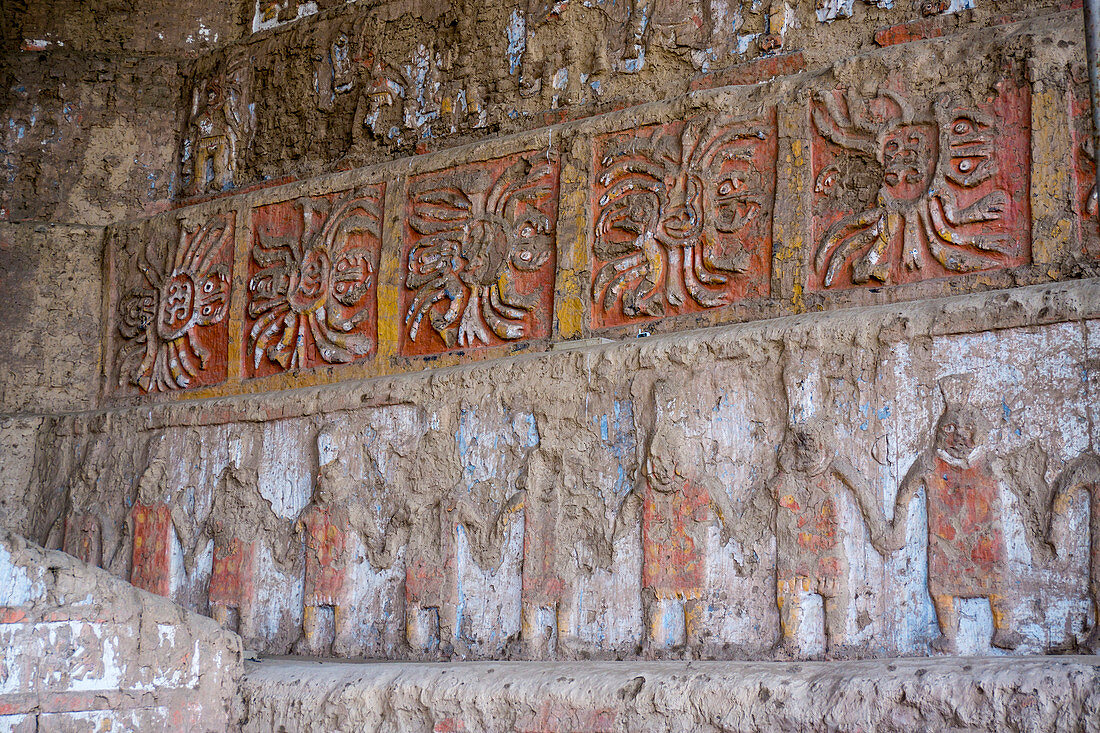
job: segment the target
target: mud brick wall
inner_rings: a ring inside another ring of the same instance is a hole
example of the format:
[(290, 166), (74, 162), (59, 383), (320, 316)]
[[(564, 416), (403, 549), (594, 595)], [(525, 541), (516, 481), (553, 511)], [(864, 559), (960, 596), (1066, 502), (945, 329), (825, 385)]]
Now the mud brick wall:
[(0, 221), (50, 221), (97, 226), (163, 209), (177, 188), (175, 170), (181, 89), (177, 76), (178, 60), (156, 57), (115, 56), (54, 46), (50, 49), (13, 51), (0, 56), (0, 106), (3, 116), (0, 138)]
[(99, 345), (103, 336), (101, 310), (103, 228), (45, 224), (0, 224), (0, 257), (5, 262), (0, 272), (0, 317), (5, 326), (6, 344), (0, 355), (0, 413), (38, 413), (93, 408), (100, 378)]
[(242, 668), (240, 640), (208, 619), (187, 612), (166, 600), (138, 590), (102, 571), (87, 566), (62, 553), (47, 551), (5, 531), (0, 537), (0, 635), (5, 650), (0, 667), (0, 727), (12, 731), (136, 730), (166, 729), (204, 731), (226, 731)]
[[(836, 61), (875, 49), (1021, 21), (1080, 6), (1064, 0), (1030, 3), (1013, 0), (820, 0), (811, 3), (776, 0), (651, 0), (500, 4), (463, 0), (394, 0), (378, 4), (290, 0), (255, 0), (252, 28), (259, 31), (200, 59), (189, 69), (188, 124), (181, 149), (182, 196), (204, 195), (263, 181), (302, 177), (450, 147), (722, 85), (755, 83), (804, 71), (819, 71)], [(213, 172), (191, 152), (198, 147), (218, 148), (217, 137), (225, 138), (226, 171)], [(976, 65), (968, 58), (950, 67), (964, 78)]]
[(399, 658), (660, 658), (671, 655), (750, 659), (1026, 653), (1092, 648), (1097, 580), (1094, 494), (1100, 478), (1096, 428), (1097, 283), (1096, 279), (745, 324), (301, 390), (166, 404), (45, 420), (39, 432), (31, 532), (39, 538), (238, 629), (251, 648), (327, 655)]
[[(710, 90), (438, 152), (218, 198), (110, 228), (105, 398), (113, 403), (245, 393), (411, 371), (557, 348), (588, 339), (623, 339), (717, 324), (1095, 275), (1100, 258), (1078, 55), (1077, 12), (874, 50), (823, 68), (762, 84)], [(210, 175), (228, 175), (225, 150), (214, 144), (200, 152)], [(966, 75), (942, 73), (966, 65)]]

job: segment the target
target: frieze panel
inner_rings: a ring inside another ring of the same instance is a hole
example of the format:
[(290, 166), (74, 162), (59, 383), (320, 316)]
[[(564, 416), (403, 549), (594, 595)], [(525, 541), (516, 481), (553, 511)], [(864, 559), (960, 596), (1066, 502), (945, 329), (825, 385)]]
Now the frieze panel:
[(265, 376), (287, 370), (308, 369), (327, 364), (343, 364), (365, 358), (375, 351), (377, 336), (377, 276), (381, 243), (381, 209), (384, 186), (377, 185), (320, 196), (309, 196), (259, 207), (253, 211), (247, 310), (245, 325), (244, 373), (247, 377)]
[(813, 154), (814, 235), (809, 286), (816, 289), (894, 284), (1022, 265), (1030, 261), (1028, 182), (1029, 158), (1029, 106), (1027, 90), (1002, 82), (995, 96), (975, 106), (946, 95), (931, 103), (884, 86), (868, 96), (849, 89), (818, 93), (810, 110), (814, 127)]
[(191, 221), (183, 217), (177, 222), (161, 218), (119, 233), (116, 239), (117, 305), (115, 329), (120, 340), (116, 354), (117, 386), (120, 391), (160, 392), (217, 384), (227, 377), (228, 315), (232, 275), (235, 214), (231, 212)]
[(407, 203), (406, 243), (403, 255), (402, 324), (402, 354), (409, 355), (431, 354), (458, 348), (474, 348), (549, 337), (556, 257), (554, 236), (557, 214), (558, 160), (553, 152), (542, 151), (467, 165), (411, 178)]
[(741, 299), (768, 295), (770, 283), (772, 211), (775, 185), (775, 134), (772, 120), (738, 121), (716, 116), (664, 124), (606, 136), (597, 141), (593, 193), (592, 327), (596, 328), (724, 306)]

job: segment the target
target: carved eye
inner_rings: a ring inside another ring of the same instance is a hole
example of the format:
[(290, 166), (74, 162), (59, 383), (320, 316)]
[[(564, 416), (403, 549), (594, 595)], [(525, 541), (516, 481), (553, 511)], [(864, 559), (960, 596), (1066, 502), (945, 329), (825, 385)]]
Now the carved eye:
[(530, 223), (526, 223), (520, 230), (519, 234), (521, 237), (528, 238), (534, 236), (537, 232), (536, 228)]
[(949, 423), (944, 426), (944, 432), (947, 434), (954, 434), (956, 431), (956, 425), (952, 423)]
[(214, 283), (209, 280), (204, 283), (203, 288), (204, 293), (210, 293), (214, 292)]
[(900, 147), (899, 143), (895, 140), (891, 140), (885, 144), (884, 152), (888, 155), (893, 155), (898, 152)]
[(210, 305), (207, 305), (202, 308), (202, 316), (208, 316), (212, 314), (213, 310)]
[(727, 196), (739, 192), (744, 189), (745, 185), (744, 180), (738, 177), (734, 177), (725, 181), (719, 186), (718, 193), (722, 196)]
[(953, 132), (958, 135), (965, 135), (973, 132), (974, 126), (971, 121), (964, 119), (958, 119), (953, 126)]

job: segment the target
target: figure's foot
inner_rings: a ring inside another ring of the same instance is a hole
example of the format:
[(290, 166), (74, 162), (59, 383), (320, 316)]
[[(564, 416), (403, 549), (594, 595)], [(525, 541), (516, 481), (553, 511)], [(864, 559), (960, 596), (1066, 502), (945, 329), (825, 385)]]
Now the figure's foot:
[(783, 638), (773, 646), (772, 651), (775, 659), (783, 661), (798, 659), (800, 655), (800, 650), (798, 645), (794, 639)]
[(942, 634), (930, 643), (931, 649), (934, 653), (951, 655), (956, 653), (956, 646), (954, 640), (947, 637)]
[(1023, 643), (1024, 638), (1021, 634), (1011, 629), (1004, 628), (995, 630), (991, 640), (992, 646), (1000, 649), (1011, 650), (1015, 649)]

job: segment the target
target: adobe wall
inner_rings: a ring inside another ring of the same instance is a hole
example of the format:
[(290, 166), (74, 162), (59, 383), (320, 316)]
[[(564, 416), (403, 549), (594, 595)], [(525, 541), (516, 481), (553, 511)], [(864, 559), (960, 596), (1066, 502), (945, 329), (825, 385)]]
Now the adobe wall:
[(1088, 496), (1097, 484), (1095, 374), (1098, 284), (1082, 281), (753, 323), (287, 392), (119, 409), (46, 421), (39, 432), (32, 536), (52, 545), (83, 547), (80, 557), (237, 628), (248, 646), (266, 651), (396, 658), (818, 658), (1049, 652), (1091, 647), (1097, 567)]
[[(145, 54), (121, 76), (74, 83), (90, 99), (121, 100), (145, 73), (163, 79), (147, 101), (111, 108), (75, 141), (58, 119), (69, 93), (42, 93), (58, 125), (13, 142), (13, 203), (29, 219), (73, 216), (89, 226), (57, 270), (77, 272), (65, 342), (36, 342), (40, 322), (59, 323), (49, 289), (11, 300), (16, 324), (0, 427), (11, 456), (0, 467), (9, 526), (216, 620), (265, 653), (400, 659), (856, 659), (935, 655), (1051, 654), (1096, 649), (1100, 592), (1096, 374), (1100, 255), (1079, 9), (1061, 2), (582, 3), (510, 7), (458, 3), (302, 4), (262, 1), (228, 10), (217, 42), (199, 50), (134, 40)], [(76, 242), (25, 220), (4, 228), (21, 263)], [(51, 49), (61, 79), (83, 69)], [(8, 107), (37, 117), (33, 92)], [(96, 224), (108, 224), (99, 255)]]
[(233, 719), (231, 710), (243, 668), (239, 638), (219, 628), (213, 621), (187, 612), (167, 600), (145, 592), (59, 552), (46, 551), (5, 530), (0, 536), (0, 636), (5, 652), (0, 664), (0, 728), (7, 731), (157, 730), (225, 731)]

